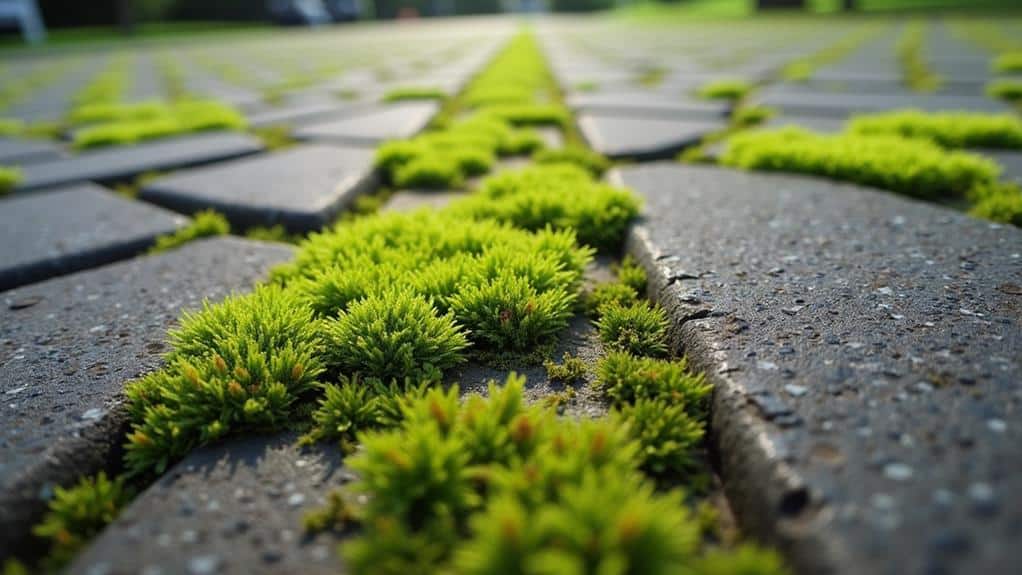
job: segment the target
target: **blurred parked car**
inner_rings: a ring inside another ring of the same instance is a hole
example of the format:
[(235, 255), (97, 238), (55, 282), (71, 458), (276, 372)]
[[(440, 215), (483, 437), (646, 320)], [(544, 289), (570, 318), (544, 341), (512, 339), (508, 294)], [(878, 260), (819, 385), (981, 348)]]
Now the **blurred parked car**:
[(323, 0), (326, 8), (334, 22), (343, 22), (354, 21), (360, 18), (362, 8), (360, 0)]
[(267, 9), (271, 20), (278, 25), (301, 26), (313, 26), (327, 24), (333, 21), (331, 14), (327, 9), (322, 0), (268, 0)]

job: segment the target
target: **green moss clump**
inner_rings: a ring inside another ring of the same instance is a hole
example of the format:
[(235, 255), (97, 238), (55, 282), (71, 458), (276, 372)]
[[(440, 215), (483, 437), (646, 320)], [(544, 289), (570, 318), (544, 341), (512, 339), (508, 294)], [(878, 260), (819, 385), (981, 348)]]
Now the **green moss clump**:
[(639, 294), (631, 287), (621, 282), (604, 282), (596, 286), (586, 295), (585, 302), (586, 313), (590, 316), (598, 318), (603, 308), (610, 306), (630, 306), (639, 303)]
[(153, 103), (134, 105), (108, 104), (96, 104), (83, 107), (76, 113), (80, 121), (101, 121), (74, 132), (73, 145), (79, 149), (132, 144), (143, 141), (187, 133), (214, 130), (242, 130), (248, 125), (241, 113), (232, 107), (216, 101), (183, 100), (170, 104)]
[(699, 469), (699, 463), (695, 453), (705, 434), (704, 425), (689, 412), (684, 404), (674, 403), (668, 400), (640, 398), (633, 403), (619, 407), (616, 414), (628, 428), (632, 436), (640, 446), (639, 455), (643, 471), (653, 477), (676, 480), (682, 479)]
[(23, 121), (13, 118), (0, 118), (0, 136), (5, 137), (16, 136), (22, 133), (25, 126)]
[(1022, 72), (1022, 52), (1010, 52), (1001, 54), (994, 59), (991, 64), (991, 70), (996, 73), (1005, 73)]
[(197, 239), (229, 234), (230, 230), (230, 224), (224, 216), (213, 210), (206, 210), (196, 213), (191, 222), (186, 226), (179, 229), (173, 233), (157, 237), (155, 243), (148, 253), (157, 254), (180, 246)]
[(0, 197), (9, 193), (22, 181), (22, 172), (17, 168), (13, 168), (0, 166)]
[(255, 136), (260, 139), (266, 151), (277, 151), (286, 149), (295, 145), (298, 141), (293, 137), (291, 127), (287, 125), (269, 125), (271, 126), (255, 127), (251, 128), (250, 132)]
[(384, 102), (392, 102), (416, 100), (443, 100), (447, 98), (447, 93), (443, 90), (438, 88), (422, 87), (400, 87), (388, 91), (382, 98)]
[(576, 165), (587, 170), (595, 177), (600, 177), (610, 168), (611, 164), (609, 160), (600, 154), (580, 146), (566, 146), (559, 149), (545, 149), (537, 151), (531, 158), (537, 164), (553, 164), (564, 163)]
[(581, 168), (564, 164), (552, 164), (531, 167), (516, 171), (508, 171), (488, 178), (472, 196), (453, 203), (447, 209), (455, 214), (478, 219), (493, 219), (529, 230), (538, 230), (546, 228), (575, 230), (579, 241), (603, 251), (612, 251), (620, 246), (630, 224), (639, 213), (640, 202), (632, 192), (595, 181)]
[(660, 307), (651, 307), (643, 302), (627, 306), (615, 305), (607, 305), (599, 309), (600, 318), (597, 322), (600, 339), (609, 348), (628, 352), (640, 356), (659, 357), (667, 354), (667, 330), (668, 324), (665, 312)]
[(764, 123), (776, 115), (776, 110), (772, 108), (764, 106), (741, 106), (734, 111), (731, 118), (732, 125), (741, 128), (756, 126)]
[(402, 391), (397, 384), (385, 385), (378, 380), (366, 380), (355, 377), (350, 379), (342, 375), (339, 384), (328, 384), (323, 386), (323, 396), (313, 415), (314, 426), (301, 440), (301, 444), (310, 444), (320, 441), (336, 441), (344, 452), (353, 452), (357, 433), (373, 430), (395, 427), (401, 420), (400, 404)]
[(898, 57), (901, 62), (903, 81), (910, 90), (921, 92), (931, 92), (937, 90), (942, 85), (943, 81), (941, 77), (931, 70), (924, 55), (925, 49), (925, 26), (923, 22), (915, 21), (906, 25), (896, 48)]
[(775, 551), (763, 549), (754, 545), (745, 543), (732, 550), (712, 549), (697, 561), (695, 571), (705, 575), (786, 575), (790, 572), (784, 565), (780, 556)]
[(734, 79), (728, 79), (709, 82), (700, 87), (697, 93), (701, 98), (713, 100), (723, 100), (734, 101), (743, 99), (752, 91), (753, 87), (750, 83), (744, 80)]
[(698, 419), (702, 419), (711, 388), (702, 375), (696, 375), (687, 370), (687, 363), (684, 359), (672, 361), (650, 358), (640, 358), (624, 352), (610, 352), (602, 359), (598, 367), (598, 377), (596, 385), (616, 407), (633, 404), (642, 399), (658, 400), (662, 399), (678, 405), (682, 405), (689, 414)]
[(1022, 189), (1013, 184), (1001, 184), (974, 191), (972, 197), (974, 204), (969, 212), (972, 216), (1022, 227)]
[(395, 171), (392, 177), (392, 181), (395, 186), (403, 188), (444, 189), (452, 189), (462, 187), (464, 179), (464, 175), (455, 156), (443, 154), (431, 154), (416, 158), (401, 166)]
[(40, 523), (33, 528), (33, 534), (50, 542), (49, 554), (45, 562), (50, 569), (55, 571), (69, 562), (90, 540), (115, 519), (119, 512), (130, 500), (134, 493), (124, 485), (124, 476), (111, 480), (101, 471), (96, 477), (82, 477), (77, 484), (69, 488), (55, 487), (53, 499), (48, 503), (48, 510)]
[(284, 226), (280, 224), (270, 226), (258, 226), (249, 228), (245, 230), (245, 237), (259, 241), (282, 243), (296, 244), (301, 241), (302, 236), (289, 233)]
[(551, 104), (505, 104), (501, 105), (490, 106), (485, 109), (485, 114), (495, 117), (513, 126), (554, 126), (558, 127), (567, 125), (570, 120), (570, 113), (562, 106)]
[(588, 370), (585, 363), (582, 359), (565, 352), (562, 358), (562, 362), (558, 364), (549, 359), (544, 362), (544, 367), (546, 371), (548, 380), (552, 382), (558, 382), (564, 384), (571, 384), (583, 380)]
[(317, 388), (316, 380), (322, 371), (322, 344), (320, 324), (294, 294), (275, 286), (264, 286), (247, 295), (232, 297), (217, 305), (206, 304), (200, 312), (185, 313), (178, 328), (169, 333), (173, 350), (165, 357), (166, 367), (129, 384), (126, 389), (132, 428), (126, 447), (125, 463), (130, 473), (161, 472), (172, 462), (198, 446), (243, 429), (278, 429), (288, 424), (297, 399)]
[(963, 196), (972, 188), (996, 181), (1001, 169), (991, 160), (963, 152), (949, 152), (930, 142), (897, 137), (848, 134), (830, 136), (818, 135), (796, 128), (786, 128), (737, 134), (729, 139), (720, 163), (745, 169), (805, 173), (877, 187), (912, 196), (931, 199)]
[(515, 36), (484, 70), (473, 80), (463, 95), (464, 103), (470, 107), (482, 107), (498, 105), (531, 105), (544, 91), (553, 92), (554, 85), (541, 50), (532, 34), (520, 34)]
[(639, 264), (637, 260), (630, 255), (626, 255), (621, 262), (611, 267), (619, 281), (633, 289), (638, 294), (645, 294), (647, 290), (647, 275), (645, 269)]
[(988, 83), (986, 87), (986, 93), (991, 97), (1001, 99), (1010, 102), (1022, 102), (1022, 81), (1007, 79), (995, 80)]
[(335, 490), (329, 493), (327, 497), (327, 505), (323, 508), (308, 512), (303, 518), (303, 526), (306, 533), (312, 535), (328, 531), (342, 532), (350, 525), (358, 521), (353, 506), (348, 503), (341, 491)]
[(348, 565), (354, 573), (398, 573), (413, 570), (483, 573), (527, 572), (543, 563), (550, 572), (585, 572), (584, 566), (638, 573), (670, 573), (692, 562), (698, 557), (699, 523), (684, 507), (680, 493), (657, 493), (639, 472), (638, 444), (633, 441), (626, 428), (608, 420), (580, 421), (558, 418), (552, 409), (526, 405), (522, 396), (524, 381), (512, 375), (503, 387), (491, 385), (486, 398), (474, 395), (459, 403), (457, 389), (433, 391), (405, 405), (403, 423), (395, 430), (361, 435), (364, 448), (350, 462), (360, 477), (353, 489), (369, 496), (363, 511), (364, 534), (343, 546)]
[(366, 377), (384, 380), (425, 379), (439, 379), (443, 371), (466, 360), (463, 353), (468, 344), (465, 333), (455, 321), (453, 314), (440, 314), (428, 300), (407, 290), (389, 290), (354, 302), (336, 318), (327, 321), (324, 328), (327, 345), (326, 359), (329, 365), (347, 373), (359, 373)]
[(873, 135), (890, 135), (928, 140), (947, 148), (961, 148), (980, 147), (1000, 149), (1022, 149), (1022, 120), (1011, 114), (989, 114), (964, 112), (928, 113), (916, 110), (906, 110), (853, 117), (848, 126), (848, 131), (854, 134)]

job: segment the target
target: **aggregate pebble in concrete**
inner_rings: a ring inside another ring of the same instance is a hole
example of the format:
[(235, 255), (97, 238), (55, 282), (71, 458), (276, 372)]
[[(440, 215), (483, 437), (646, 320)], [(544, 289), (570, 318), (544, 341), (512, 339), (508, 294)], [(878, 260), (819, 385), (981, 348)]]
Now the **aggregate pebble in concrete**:
[(140, 198), (186, 213), (212, 208), (222, 213), (234, 224), (242, 227), (281, 224), (293, 232), (304, 232), (318, 229), (327, 224), (359, 195), (371, 189), (376, 183), (372, 148), (345, 147), (326, 145), (302, 145), (279, 152), (240, 159), (181, 171), (146, 183), (140, 193)]
[(702, 138), (708, 134), (726, 128), (726, 123), (722, 120), (694, 120), (625, 116), (584, 113), (577, 117), (578, 127), (589, 146), (602, 154), (612, 158), (659, 159), (670, 157), (682, 149), (699, 143)]
[(3, 399), (0, 435), (0, 550), (29, 549), (34, 540), (28, 537), (29, 526), (38, 520), (54, 485), (68, 485), (83, 475), (94, 473), (119, 460), (127, 420), (121, 393), (124, 383), (160, 366), (165, 334), (185, 309), (196, 309), (204, 299), (217, 300), (236, 290), (247, 290), (274, 265), (290, 259), (291, 248), (227, 237), (196, 241), (161, 255), (139, 258), (5, 292), (0, 309), (0, 395)]
[(2, 137), (0, 141), (0, 164), (7, 165), (18, 165), (60, 158), (63, 154), (62, 149), (54, 143), (46, 140), (11, 138)]
[(673, 317), (672, 340), (715, 384), (712, 430), (727, 491), (747, 532), (778, 544), (800, 573), (1010, 573), (1022, 562), (1022, 464), (1020, 412), (1022, 395), (1022, 230), (981, 221), (952, 211), (878, 191), (805, 177), (746, 173), (715, 168), (656, 164), (622, 169), (612, 178), (638, 191), (646, 199), (646, 219), (633, 229), (628, 246), (650, 272), (650, 293)]
[(296, 131), (295, 136), (299, 139), (338, 141), (344, 143), (358, 145), (375, 145), (385, 140), (409, 138), (423, 130), (440, 108), (435, 102), (409, 102), (368, 108), (353, 115), (338, 119), (308, 125)]
[(273, 573), (334, 574), (342, 571), (337, 550), (338, 536), (328, 533), (309, 536), (301, 529), (304, 514), (325, 505), (327, 493), (353, 480), (355, 476), (343, 467), (341, 450), (329, 444), (305, 449), (297, 447), (295, 433), (276, 436), (260, 436), (235, 439), (198, 449), (175, 466), (131, 504), (72, 564), (69, 574), (115, 573), (248, 574)]
[(26, 191), (91, 180), (103, 182), (126, 178), (149, 171), (170, 169), (207, 163), (242, 156), (260, 151), (263, 147), (259, 140), (247, 134), (228, 132), (219, 132), (184, 136), (133, 145), (87, 151), (69, 158), (31, 164), (23, 168), (23, 179), (15, 191)]
[(59, 275), (98, 266), (135, 255), (150, 246), (156, 236), (173, 232), (186, 222), (185, 218), (154, 206), (121, 198), (94, 184), (88, 183), (41, 193), (16, 196), (0, 202), (0, 291)]

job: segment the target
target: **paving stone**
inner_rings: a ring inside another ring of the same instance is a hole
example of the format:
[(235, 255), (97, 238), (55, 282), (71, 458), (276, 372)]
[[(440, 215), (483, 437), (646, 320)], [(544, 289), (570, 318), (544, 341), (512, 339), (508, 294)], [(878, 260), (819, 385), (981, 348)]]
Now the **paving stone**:
[(343, 466), (341, 451), (328, 445), (305, 449), (296, 446), (297, 434), (234, 439), (197, 450), (171, 469), (137, 499), (73, 563), (68, 573), (196, 573), (239, 574), (282, 573), (334, 574), (341, 570), (337, 552), (338, 536), (328, 533), (308, 537), (302, 529), (302, 518), (308, 511), (324, 507), (328, 492), (354, 479), (354, 475)]
[(36, 162), (56, 159), (63, 156), (63, 150), (56, 144), (51, 141), (9, 138), (0, 138), (0, 165), (21, 165)]
[(171, 169), (207, 163), (242, 156), (260, 151), (263, 147), (259, 140), (247, 134), (230, 132), (218, 132), (183, 136), (133, 145), (88, 151), (69, 158), (31, 164), (23, 168), (23, 180), (15, 191), (27, 191), (85, 181), (112, 181), (126, 178), (149, 171)]
[(51, 191), (17, 196), (0, 202), (0, 291), (56, 276), (101, 265), (136, 255), (151, 245), (156, 236), (173, 232), (186, 222), (185, 218), (157, 207), (125, 199), (93, 184), (88, 183)]
[(185, 213), (212, 208), (226, 215), (233, 224), (243, 227), (282, 224), (291, 231), (301, 232), (315, 230), (331, 222), (336, 214), (348, 206), (361, 194), (374, 188), (377, 181), (373, 165), (374, 151), (370, 148), (345, 147), (326, 145), (302, 145), (280, 152), (249, 157), (176, 172), (145, 184), (139, 194), (142, 199)]
[(352, 116), (310, 125), (296, 131), (295, 136), (299, 139), (327, 140), (359, 145), (375, 145), (386, 140), (408, 138), (423, 130), (440, 108), (435, 102), (411, 102), (369, 108)]
[(712, 427), (727, 492), (746, 532), (778, 544), (801, 573), (1009, 573), (1020, 565), (1019, 527), (1022, 523), (1022, 429), (1018, 415), (1022, 400), (1022, 230), (981, 221), (943, 208), (860, 187), (795, 176), (757, 174), (705, 167), (656, 164), (622, 169), (611, 178), (637, 190), (646, 199), (645, 218), (631, 233), (629, 247), (650, 272), (650, 293), (673, 316), (672, 340), (715, 384)]
[(692, 120), (609, 115), (584, 113), (577, 116), (578, 127), (589, 146), (602, 154), (612, 158), (655, 159), (670, 157), (682, 149), (697, 144), (705, 135), (726, 128), (725, 120)]
[(407, 212), (426, 207), (437, 209), (445, 207), (453, 201), (466, 196), (465, 192), (457, 191), (431, 191), (409, 190), (400, 190), (392, 195), (383, 208), (384, 211)]
[(334, 101), (291, 105), (276, 107), (266, 107), (247, 115), (247, 119), (250, 126), (257, 127), (286, 124), (305, 124), (352, 111), (353, 105), (346, 105), (342, 102)]
[(768, 88), (754, 96), (755, 103), (782, 109), (787, 113), (799, 115), (816, 115), (842, 117), (857, 113), (877, 112), (905, 108), (913, 108), (931, 112), (967, 110), (981, 112), (1011, 112), (1012, 108), (1008, 104), (981, 96), (976, 96), (933, 94), (886, 94), (880, 93), (858, 94), (845, 94), (809, 91), (775, 91)]
[(635, 116), (668, 117), (674, 119), (684, 118), (705, 119), (726, 117), (730, 107), (726, 102), (716, 101), (706, 101), (680, 95), (672, 96), (649, 91), (636, 90), (631, 92), (599, 92), (576, 95), (569, 98), (568, 103), (576, 111)]
[(65, 485), (118, 461), (127, 418), (121, 393), (124, 383), (159, 366), (166, 332), (184, 310), (197, 308), (204, 299), (217, 300), (236, 290), (245, 290), (265, 276), (271, 266), (290, 259), (290, 247), (225, 237), (197, 241), (161, 255), (139, 258), (5, 292), (0, 310), (0, 394), (3, 398), (0, 438), (0, 527), (0, 549), (30, 549), (40, 543), (28, 535), (29, 527), (39, 519), (54, 485)]
[(763, 124), (754, 129), (774, 129), (788, 127), (796, 127), (820, 133), (837, 133), (843, 131), (846, 123), (844, 119), (814, 116), (796, 116), (784, 114), (776, 116), (769, 119)]

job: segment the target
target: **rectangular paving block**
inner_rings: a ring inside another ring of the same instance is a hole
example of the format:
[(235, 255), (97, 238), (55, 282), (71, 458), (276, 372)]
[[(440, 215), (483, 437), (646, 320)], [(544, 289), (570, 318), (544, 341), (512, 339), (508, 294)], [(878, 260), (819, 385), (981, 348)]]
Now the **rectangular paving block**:
[(988, 157), (1000, 165), (1002, 172), (1001, 179), (1007, 181), (1011, 181), (1022, 185), (1022, 151), (1000, 150), (977, 149), (969, 151)]
[(198, 449), (176, 465), (138, 497), (73, 563), (67, 573), (149, 573), (184, 574), (201, 573), (232, 574), (295, 573), (328, 575), (342, 571), (337, 551), (339, 536), (328, 532), (307, 537), (301, 525), (305, 513), (325, 506), (327, 493), (354, 479), (354, 475), (343, 467), (343, 454), (334, 445), (298, 448), (296, 433), (277, 436), (258, 436), (235, 439)]
[(357, 110), (357, 106), (352, 104), (346, 104), (335, 100), (334, 102), (317, 102), (293, 104), (274, 107), (265, 107), (247, 114), (247, 119), (250, 126), (257, 127), (262, 127), (274, 125), (301, 125), (316, 121), (333, 116), (349, 114)]
[(20, 165), (60, 158), (64, 155), (62, 148), (56, 143), (45, 140), (0, 137), (0, 165)]
[(0, 421), (0, 549), (29, 549), (40, 542), (30, 537), (29, 529), (40, 517), (55, 485), (69, 485), (81, 476), (97, 472), (118, 460), (127, 422), (122, 393), (124, 383), (160, 366), (166, 331), (186, 309), (197, 309), (205, 299), (216, 301), (235, 291), (248, 289), (273, 266), (290, 258), (292, 251), (286, 246), (229, 238), (199, 240), (161, 255), (138, 258), (12, 290), (0, 295), (0, 394), (4, 398)]
[(626, 92), (600, 92), (581, 94), (570, 97), (567, 102), (574, 110), (578, 111), (635, 116), (666, 117), (672, 119), (692, 118), (699, 119), (724, 118), (728, 113), (731, 105), (722, 101), (707, 101), (681, 95), (681, 89), (677, 95), (671, 95), (650, 91), (637, 90)]
[(148, 171), (172, 169), (247, 155), (261, 151), (263, 147), (259, 140), (247, 134), (230, 132), (216, 132), (177, 137), (132, 145), (86, 151), (68, 158), (30, 164), (23, 168), (23, 179), (15, 191), (27, 191), (85, 181), (97, 181), (102, 182), (128, 178)]
[(778, 545), (797, 572), (845, 574), (946, 573), (1010, 573), (1022, 563), (1019, 528), (1022, 523), (1022, 430), (1018, 415), (1022, 399), (1022, 230), (973, 219), (963, 214), (875, 190), (805, 177), (750, 173), (707, 167), (654, 164), (621, 169), (610, 178), (639, 192), (646, 202), (644, 219), (631, 231), (628, 248), (650, 272), (650, 293), (672, 317), (672, 341), (715, 385), (711, 425), (726, 490), (745, 532)]
[(181, 171), (146, 183), (140, 192), (142, 199), (185, 213), (211, 208), (225, 214), (233, 224), (243, 227), (282, 224), (291, 231), (304, 232), (318, 229), (331, 222), (335, 216), (361, 194), (372, 189), (377, 181), (373, 165), (374, 151), (370, 148), (349, 147), (326, 145), (301, 145), (281, 152), (233, 160)]
[(173, 232), (187, 222), (186, 218), (157, 207), (123, 198), (90, 182), (40, 193), (20, 195), (0, 201), (0, 290), (10, 289), (17, 286), (101, 265), (136, 255), (151, 245), (156, 236)]
[(779, 108), (786, 113), (798, 115), (817, 115), (843, 117), (853, 114), (885, 111), (894, 109), (913, 108), (931, 112), (944, 111), (968, 111), (998, 113), (1008, 113), (1012, 111), (1011, 106), (1003, 102), (980, 96), (933, 94), (915, 94), (851, 93), (845, 94), (809, 91), (773, 91), (768, 88), (754, 96), (754, 103)]
[(725, 120), (694, 120), (583, 113), (577, 116), (578, 127), (589, 146), (602, 154), (612, 158), (659, 159), (671, 157), (679, 151), (687, 147), (698, 144), (704, 136), (726, 128)]
[(308, 125), (294, 132), (296, 138), (306, 140), (325, 140), (357, 145), (375, 145), (386, 140), (409, 138), (423, 130), (440, 108), (435, 102), (409, 102), (369, 107), (353, 115), (333, 120)]

